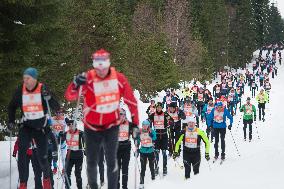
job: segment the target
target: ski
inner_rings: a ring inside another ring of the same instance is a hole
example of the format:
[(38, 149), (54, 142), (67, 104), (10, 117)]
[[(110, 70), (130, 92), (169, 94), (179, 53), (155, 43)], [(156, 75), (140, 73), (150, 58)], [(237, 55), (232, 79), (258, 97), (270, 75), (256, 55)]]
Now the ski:
[(222, 165), (225, 160), (225, 159), (222, 160), (221, 158), (220, 165)]

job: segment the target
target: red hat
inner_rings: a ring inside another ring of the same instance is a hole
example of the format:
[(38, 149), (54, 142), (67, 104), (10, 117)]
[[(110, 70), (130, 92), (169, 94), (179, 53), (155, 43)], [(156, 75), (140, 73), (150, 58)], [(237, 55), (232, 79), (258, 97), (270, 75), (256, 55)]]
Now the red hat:
[(97, 50), (94, 54), (93, 52), (92, 56), (93, 61), (94, 59), (98, 59), (105, 60), (110, 58), (110, 53), (103, 49), (99, 49), (101, 50)]

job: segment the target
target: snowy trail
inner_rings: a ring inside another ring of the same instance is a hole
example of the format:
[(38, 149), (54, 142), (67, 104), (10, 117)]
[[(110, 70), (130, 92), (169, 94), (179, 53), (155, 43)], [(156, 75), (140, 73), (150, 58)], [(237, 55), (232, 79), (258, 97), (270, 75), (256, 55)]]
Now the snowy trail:
[[(284, 66), (279, 66), (278, 75), (275, 79), (271, 79), (272, 89), (270, 95), (270, 102), (266, 107), (266, 122), (256, 122), (258, 130), (261, 139), (257, 139), (257, 134), (255, 125), (253, 125), (253, 139), (251, 143), (243, 141), (243, 132), (242, 115), (239, 111), (234, 118), (234, 122), (232, 132), (241, 155), (241, 157), (238, 156), (231, 136), (229, 130), (227, 130), (226, 139), (226, 161), (221, 165), (218, 163), (213, 164), (212, 161), (214, 154), (214, 144), (211, 143), (210, 155), (211, 159), (209, 162), (211, 171), (204, 157), (204, 144), (201, 148), (202, 159), (200, 169), (200, 174), (196, 176), (192, 174), (189, 180), (184, 181), (184, 169), (177, 167), (172, 159), (168, 159), (168, 175), (162, 179), (158, 176), (155, 181), (151, 181), (150, 176), (149, 167), (147, 166), (145, 181), (145, 189), (154, 189), (161, 188), (166, 189), (195, 187), (204, 188), (233, 189), (246, 188), (270, 189), (279, 188), (282, 184), (281, 179), (283, 178), (284, 162), (283, 163), (284, 155), (284, 139), (283, 135), (284, 131), (284, 124), (281, 118), (284, 93)], [(9, 189), (9, 142), (0, 142), (0, 149), (3, 151), (0, 154), (0, 177), (1, 189)], [(134, 180), (135, 176), (134, 172), (135, 160), (132, 154), (129, 169), (129, 189), (134, 189)], [(16, 161), (13, 157), (12, 164), (12, 188), (15, 189), (17, 184), (18, 174)], [(145, 112), (148, 105), (139, 102), (140, 120), (144, 120), (147, 116)], [(30, 174), (28, 188), (34, 188), (33, 173), (31, 165), (30, 167)], [(82, 178), (83, 176), (83, 184), (86, 185), (87, 181), (85, 169), (85, 165), (83, 165)], [(63, 188), (62, 180), (57, 180), (57, 174), (54, 178), (56, 187), (58, 182), (59, 188)], [(244, 102), (249, 93), (249, 89), (246, 85), (244, 96), (242, 102)], [(72, 189), (76, 188), (74, 173), (72, 173)], [(137, 181), (139, 184), (139, 174), (137, 174)], [(258, 107), (254, 99), (251, 101)], [(209, 86), (212, 90), (213, 83)], [(182, 164), (182, 159), (177, 160)], [(107, 184), (102, 188), (107, 189)], [(205, 129), (204, 124), (200, 127)], [(140, 161), (138, 158), (139, 168), (140, 166)], [(160, 169), (162, 162), (160, 160)]]

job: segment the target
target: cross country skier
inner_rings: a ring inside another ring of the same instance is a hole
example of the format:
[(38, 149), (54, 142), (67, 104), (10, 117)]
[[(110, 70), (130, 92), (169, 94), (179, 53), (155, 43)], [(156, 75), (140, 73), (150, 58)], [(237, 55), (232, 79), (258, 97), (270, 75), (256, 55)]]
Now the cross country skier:
[(197, 104), (198, 115), (200, 116), (206, 100), (206, 94), (205, 96), (204, 91), (202, 87), (200, 87), (198, 92), (197, 93), (196, 98), (194, 99), (196, 106)]
[(152, 114), (156, 111), (155, 104), (155, 100), (151, 100), (150, 103), (149, 107), (147, 108), (146, 112), (148, 116)]
[(224, 107), (222, 102), (218, 102), (215, 108), (213, 108), (209, 116), (209, 123), (211, 123), (213, 124), (209, 126), (214, 128), (215, 140), (215, 146), (214, 144), (215, 152), (215, 160), (217, 160), (219, 156), (218, 146), (219, 140), (219, 135), (221, 139), (221, 150), (222, 148), (221, 156), (221, 160), (224, 160), (225, 158), (225, 137), (227, 125), (226, 124), (226, 119), (229, 118), (230, 122), (228, 129), (231, 130), (233, 122), (233, 118), (227, 109)]
[(174, 151), (174, 147), (180, 136), (181, 126), (181, 120), (186, 118), (185, 114), (182, 110), (177, 107), (176, 103), (172, 102), (169, 107), (169, 109), (168, 113), (171, 117), (174, 120), (169, 122), (169, 130), (168, 128), (169, 136), (169, 156), (173, 156), (172, 155)]
[(256, 121), (256, 109), (254, 105), (250, 103), (250, 97), (248, 97), (246, 103), (240, 108), (240, 112), (244, 112), (243, 119), (244, 128), (243, 126), (244, 136), (244, 140), (246, 140), (246, 130), (248, 124), (249, 126), (249, 143), (252, 139), (252, 126), (253, 120)]
[(139, 122), (137, 102), (134, 96), (133, 91), (125, 76), (117, 71), (116, 71), (114, 67), (110, 67), (110, 54), (102, 48), (93, 54), (93, 69), (91, 69), (85, 74), (81, 74), (77, 75), (73, 82), (69, 85), (65, 93), (65, 98), (69, 101), (76, 101), (79, 97), (79, 93), (81, 90), (84, 99), (83, 120), (85, 129), (84, 129), (86, 145), (87, 168), (88, 182), (91, 188), (92, 189), (98, 189), (97, 180), (97, 166), (100, 154), (97, 153), (103, 145), (107, 165), (108, 187), (109, 189), (113, 189), (117, 187), (118, 179), (117, 161), (118, 135), (120, 119), (119, 112), (120, 98), (123, 97), (124, 101), (128, 106), (131, 113), (132, 121), (136, 126)]
[(140, 147), (139, 151), (140, 153), (141, 170), (140, 177), (140, 189), (143, 189), (144, 187), (144, 180), (147, 162), (148, 160), (150, 169), (151, 175), (151, 179), (155, 181), (155, 177), (154, 164), (156, 164), (154, 151), (154, 141), (157, 139), (155, 130), (151, 128), (150, 129), (150, 124), (149, 120), (144, 120), (142, 123), (142, 127), (137, 137), (137, 142)]
[(69, 118), (66, 122), (69, 128), (68, 132), (60, 133), (62, 135), (60, 136), (62, 141), (66, 141), (67, 145), (67, 151), (65, 167), (68, 180), (65, 180), (65, 183), (66, 189), (71, 189), (67, 186), (71, 186), (71, 174), (73, 166), (75, 166), (75, 174), (77, 186), (78, 189), (82, 189), (82, 179), (81, 175), (82, 169), (84, 150), (83, 152), (84, 146), (84, 140), (83, 131), (77, 129), (75, 123), (74, 125), (74, 120), (69, 120)]
[(37, 152), (36, 154), (40, 164), (44, 176), (43, 183), (43, 189), (51, 189), (50, 172), (50, 167), (48, 163), (48, 154), (47, 143), (48, 141), (47, 134), (50, 130), (48, 123), (48, 106), (52, 108), (52, 110), (58, 111), (60, 108), (59, 104), (51, 94), (45, 85), (37, 81), (38, 75), (38, 71), (34, 68), (28, 68), (24, 71), (23, 78), (23, 84), (17, 89), (12, 98), (9, 104), (8, 111), (8, 115), (9, 119), (8, 124), (8, 129), (11, 130), (15, 125), (15, 116), (17, 108), (21, 108), (21, 112), (23, 122), (23, 126), (19, 130), (19, 142), (18, 165), (20, 184), (19, 189), (27, 189), (27, 179), (26, 181), (27, 170), (26, 163), (27, 159), (26, 152), (29, 147), (33, 138), (37, 146)]
[(213, 99), (212, 98), (210, 99), (209, 100), (208, 104), (205, 105), (202, 112), (202, 120), (204, 121), (206, 120), (207, 129), (206, 130), (207, 136), (209, 137), (211, 133), (211, 142), (213, 142), (214, 134), (214, 129), (209, 127), (213, 124), (208, 122), (211, 120), (209, 120), (209, 116), (211, 112), (214, 107)]
[(63, 109), (61, 107), (60, 111), (57, 112), (56, 115), (51, 118), (51, 125), (53, 133), (54, 133), (57, 140), (58, 146), (59, 149), (60, 147), (61, 159), (63, 169), (62, 171), (64, 174), (65, 160), (67, 150), (67, 146), (65, 141), (61, 141), (60, 138), (59, 133), (61, 132), (65, 132), (66, 130), (67, 124), (66, 126), (65, 118), (63, 113)]
[(271, 88), (271, 84), (268, 79), (267, 81), (266, 79), (264, 86), (264, 88), (268, 96), (268, 104), (269, 102), (269, 96)]
[(149, 120), (153, 123), (153, 126), (157, 134), (157, 139), (155, 142), (155, 148), (156, 162), (157, 162), (155, 165), (155, 173), (157, 176), (159, 172), (159, 168), (158, 166), (160, 150), (162, 151), (163, 161), (163, 175), (166, 175), (167, 173), (167, 156), (166, 152), (168, 148), (168, 136), (167, 132), (168, 128), (168, 122), (169, 120), (173, 121), (173, 120), (167, 112), (163, 112), (162, 107), (162, 103), (160, 102), (159, 101), (156, 105), (156, 112), (149, 116)]
[(227, 102), (228, 100), (228, 105), (227, 107), (231, 115), (234, 116), (236, 112), (238, 99), (238, 96), (234, 89), (235, 88), (231, 88), (229, 94), (228, 92)]
[(194, 117), (190, 117), (183, 121), (186, 123), (186, 127), (183, 129), (182, 134), (179, 139), (176, 145), (175, 150), (174, 158), (178, 156), (178, 152), (182, 141), (183, 143), (183, 159), (185, 171), (185, 178), (188, 179), (190, 178), (191, 167), (192, 165), (193, 169), (194, 175), (199, 174), (199, 169), (201, 160), (200, 143), (202, 139), (205, 144), (206, 148), (205, 153), (205, 157), (207, 161), (209, 161), (210, 143), (205, 133), (200, 129), (196, 127), (196, 120)]
[(259, 122), (262, 118), (263, 121), (265, 121), (265, 105), (268, 101), (268, 96), (266, 92), (265, 92), (263, 88), (262, 89), (261, 87), (260, 92), (256, 97), (256, 101), (258, 102), (259, 116)]
[(252, 97), (254, 98), (256, 94), (255, 93), (256, 89), (258, 92), (258, 85), (254, 82), (256, 81), (252, 81), (250, 88), (250, 89), (252, 93)]
[(118, 134), (119, 145), (117, 154), (118, 162), (118, 189), (120, 189), (120, 172), (122, 169), (122, 189), (127, 189), (128, 187), (128, 173), (129, 165), (131, 150), (131, 145), (130, 136), (132, 135), (134, 127), (135, 128), (139, 128), (131, 122), (127, 120), (126, 115), (126, 111), (122, 108), (120, 111), (120, 116), (121, 122), (119, 126), (119, 136)]
[(216, 99), (221, 97), (221, 86), (217, 81), (215, 85), (213, 88), (213, 95), (215, 98)]
[(197, 127), (199, 127), (199, 122), (198, 111), (195, 105), (192, 103), (190, 98), (189, 97), (185, 99), (185, 102), (182, 108), (182, 109), (184, 112), (186, 117), (190, 116), (195, 115), (197, 120)]

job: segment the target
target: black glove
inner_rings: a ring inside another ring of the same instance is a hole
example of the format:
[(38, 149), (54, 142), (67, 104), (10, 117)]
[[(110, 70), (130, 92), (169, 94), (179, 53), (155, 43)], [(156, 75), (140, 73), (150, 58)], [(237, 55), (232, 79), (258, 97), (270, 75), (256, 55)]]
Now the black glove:
[(177, 159), (175, 158), (179, 157), (179, 153), (175, 152), (173, 154), (173, 159)]
[(45, 86), (42, 88), (42, 96), (43, 96), (45, 100), (50, 100), (51, 96), (49, 92)]
[(18, 155), (14, 152), (13, 151), (12, 157), (16, 158), (16, 155)]
[(230, 131), (232, 127), (232, 125), (229, 125), (228, 128)]
[(6, 126), (6, 131), (9, 132), (11, 132), (14, 127), (15, 127), (15, 123), (8, 123), (7, 128)]
[(137, 159), (138, 158), (140, 151), (138, 148), (135, 153), (134, 151), (134, 155)]
[(208, 153), (205, 153), (205, 158), (208, 162), (210, 159), (210, 157)]
[(254, 121), (256, 121), (256, 115), (254, 118)]
[(74, 81), (73, 81), (75, 85), (76, 88), (80, 87), (82, 85), (86, 84), (86, 80), (87, 80), (85, 76), (82, 74), (78, 74), (74, 79)]

